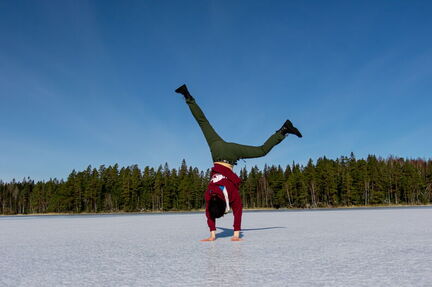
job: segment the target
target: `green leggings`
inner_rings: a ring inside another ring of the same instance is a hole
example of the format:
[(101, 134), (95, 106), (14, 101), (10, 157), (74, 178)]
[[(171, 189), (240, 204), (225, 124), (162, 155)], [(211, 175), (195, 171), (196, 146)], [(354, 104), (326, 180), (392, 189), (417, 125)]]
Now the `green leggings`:
[(185, 100), (199, 125), (205, 137), (211, 152), (212, 158), (214, 162), (223, 161), (227, 162), (233, 165), (240, 159), (249, 158), (255, 158), (265, 156), (273, 147), (281, 142), (285, 137), (285, 136), (277, 132), (270, 136), (262, 146), (252, 146), (242, 145), (234, 143), (226, 142), (218, 135), (209, 122), (200, 108), (192, 98), (192, 100)]

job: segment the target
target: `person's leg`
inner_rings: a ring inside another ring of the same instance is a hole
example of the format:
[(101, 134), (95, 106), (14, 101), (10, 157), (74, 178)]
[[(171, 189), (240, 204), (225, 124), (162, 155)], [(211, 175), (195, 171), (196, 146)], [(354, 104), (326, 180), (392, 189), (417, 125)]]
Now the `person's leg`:
[(280, 143), (285, 137), (285, 136), (278, 132), (276, 132), (266, 140), (264, 144), (260, 146), (252, 146), (244, 145), (233, 143), (228, 143), (229, 152), (238, 159), (251, 158), (255, 158), (264, 156), (269, 153), (272, 148), (276, 145)]
[(210, 124), (201, 109), (195, 101), (195, 100), (191, 95), (188, 90), (186, 85), (182, 85), (174, 91), (183, 95), (190, 109), (192, 114), (199, 125), (203, 133), (212, 153), (214, 159), (213, 149), (214, 143), (218, 142), (219, 144), (224, 143), (223, 139), (219, 136)]
[(211, 147), (213, 143), (219, 141), (223, 141), (223, 140), (216, 132), (211, 125), (198, 105), (195, 101), (194, 99), (187, 99), (186, 102), (188, 105), (192, 114), (199, 125), (204, 135), (209, 146), (210, 147)]
[(287, 134), (293, 134), (298, 137), (302, 137), (302, 135), (298, 129), (294, 127), (291, 121), (287, 120), (280, 129), (270, 136), (264, 144), (260, 146), (250, 146), (233, 143), (228, 143), (224, 148), (224, 155), (230, 159), (236, 161), (243, 158), (255, 158), (265, 156), (274, 146), (278, 144), (284, 139)]

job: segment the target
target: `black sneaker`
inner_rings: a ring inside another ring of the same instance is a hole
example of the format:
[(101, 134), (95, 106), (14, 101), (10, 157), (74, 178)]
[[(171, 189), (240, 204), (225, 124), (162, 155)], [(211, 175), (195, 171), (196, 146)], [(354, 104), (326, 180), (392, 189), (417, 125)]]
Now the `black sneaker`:
[(185, 97), (186, 100), (193, 100), (193, 98), (190, 94), (188, 90), (186, 85), (184, 83), (183, 85), (176, 89), (175, 92), (181, 94)]
[(300, 139), (302, 136), (302, 135), (298, 129), (294, 127), (290, 120), (287, 120), (283, 125), (277, 132), (279, 132), (283, 135), (289, 134), (293, 134), (299, 137)]

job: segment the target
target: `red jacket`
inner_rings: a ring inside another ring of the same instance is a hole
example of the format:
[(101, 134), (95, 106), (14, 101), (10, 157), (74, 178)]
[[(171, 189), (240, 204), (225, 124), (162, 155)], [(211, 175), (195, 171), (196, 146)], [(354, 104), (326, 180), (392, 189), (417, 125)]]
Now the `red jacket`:
[[(239, 187), (241, 180), (232, 170), (224, 166), (219, 164), (215, 164), (211, 172), (211, 178), (214, 180), (210, 180), (207, 190), (205, 193), (207, 222), (211, 232), (212, 231), (216, 230), (215, 219), (211, 218), (209, 211), (208, 204), (211, 197), (211, 192), (216, 193), (218, 197), (225, 201), (225, 198), (222, 191), (219, 186), (225, 186), (227, 190), (230, 206), (233, 212), (234, 218), (234, 231), (238, 231), (241, 230), (242, 202), (239, 191)], [(216, 175), (221, 175), (224, 177), (218, 176)]]

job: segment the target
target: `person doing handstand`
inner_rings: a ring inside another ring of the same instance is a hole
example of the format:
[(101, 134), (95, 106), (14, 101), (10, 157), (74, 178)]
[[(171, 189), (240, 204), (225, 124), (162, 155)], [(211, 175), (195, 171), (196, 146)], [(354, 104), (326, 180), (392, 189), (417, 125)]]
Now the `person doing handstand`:
[(224, 141), (216, 132), (210, 124), (206, 117), (189, 92), (186, 85), (182, 85), (174, 91), (183, 95), (193, 115), (200, 127), (209, 146), (214, 164), (211, 170), (211, 179), (205, 193), (206, 211), (207, 223), (210, 230), (210, 237), (201, 241), (214, 241), (216, 238), (216, 228), (215, 221), (232, 209), (234, 218), (234, 233), (231, 241), (241, 241), (240, 236), (242, 212), (242, 202), (239, 191), (239, 187), (241, 180), (233, 171), (233, 167), (239, 159), (254, 158), (265, 156), (274, 146), (278, 144), (289, 134), (293, 134), (299, 137), (303, 136), (296, 127), (288, 120), (284, 123), (282, 127), (267, 139), (263, 145), (259, 146), (251, 146), (228, 142)]

